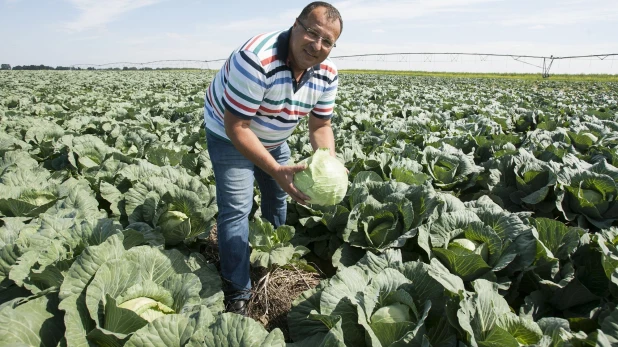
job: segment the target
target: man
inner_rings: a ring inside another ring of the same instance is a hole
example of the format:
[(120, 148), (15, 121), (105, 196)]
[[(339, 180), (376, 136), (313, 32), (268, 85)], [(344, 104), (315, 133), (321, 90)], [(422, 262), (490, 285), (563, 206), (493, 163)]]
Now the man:
[(308, 118), (309, 136), (313, 149), (329, 148), (332, 156), (336, 153), (331, 123), (338, 80), (336, 67), (327, 58), (342, 30), (342, 20), (338, 10), (326, 2), (313, 2), (305, 7), (290, 29), (256, 36), (234, 51), (214, 78), (206, 93), (205, 102), (205, 118), (208, 148), (214, 170), (217, 194), (218, 213), (217, 226), (221, 271), (225, 284), (226, 311), (246, 314), (246, 304), (250, 297), (248, 218), (253, 202), (253, 185), (255, 179), (261, 192), (261, 214), (276, 227), (286, 222), (286, 200), (288, 195), (298, 203), (305, 204), (310, 199), (293, 185), (293, 174), (304, 169), (302, 165), (285, 166), (291, 154), (286, 140), (303, 118)]

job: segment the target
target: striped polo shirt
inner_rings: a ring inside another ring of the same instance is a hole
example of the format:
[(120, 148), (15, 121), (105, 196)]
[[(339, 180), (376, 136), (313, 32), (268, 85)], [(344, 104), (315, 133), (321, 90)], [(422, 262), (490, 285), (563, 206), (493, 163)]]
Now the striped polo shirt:
[(283, 143), (293, 132), (300, 120), (310, 114), (318, 118), (327, 119), (332, 118), (338, 82), (338, 77), (335, 65), (328, 58), (322, 63), (309, 68), (298, 83), (292, 76), (292, 71), (286, 63), (288, 58), (289, 38), (291, 29), (258, 35), (250, 39), (243, 45), (234, 51), (214, 78), (205, 94), (205, 122), (206, 130), (216, 136), (229, 141), (224, 128), (224, 109), (241, 119), (251, 119), (250, 128), (267, 149), (272, 149)]

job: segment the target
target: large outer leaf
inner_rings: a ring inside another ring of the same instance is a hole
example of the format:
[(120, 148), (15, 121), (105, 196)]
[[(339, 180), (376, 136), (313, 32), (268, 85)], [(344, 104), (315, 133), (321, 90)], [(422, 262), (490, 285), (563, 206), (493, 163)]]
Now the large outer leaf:
[(155, 216), (157, 212), (157, 207), (162, 196), (167, 192), (168, 188), (172, 183), (166, 179), (158, 177), (152, 177), (147, 180), (136, 184), (125, 195), (125, 210), (130, 222), (145, 222), (153, 225)]
[(99, 245), (88, 247), (82, 253), (75, 261), (69, 270), (60, 289), (59, 297), (62, 301), (72, 295), (81, 294), (85, 289), (87, 285), (98, 270), (100, 266), (109, 260), (120, 258), (125, 251), (122, 244), (123, 238), (123, 234), (116, 234)]
[(67, 192), (62, 192), (62, 185), (60, 188), (60, 195), (64, 198), (59, 200), (58, 200), (54, 206), (45, 212), (52, 215), (65, 216), (75, 218), (107, 218), (107, 213), (106, 212), (99, 210), (99, 204), (92, 189), (88, 186), (88, 182), (84, 179), (73, 184), (66, 184), (70, 181), (66, 181), (62, 184), (67, 186)]
[(110, 208), (113, 214), (119, 217), (121, 216), (120, 204), (123, 198), (121, 191), (115, 186), (111, 184), (101, 180), (100, 184), (99, 189), (101, 196), (105, 200), (110, 203)]
[(598, 138), (590, 133), (587, 132), (577, 133), (569, 131), (567, 133), (573, 142), (576, 148), (581, 151), (586, 151), (598, 141)]
[(31, 346), (57, 346), (64, 334), (64, 328), (61, 315), (57, 308), (58, 299), (55, 293), (31, 299), (16, 299), (4, 305), (0, 306), (0, 345), (5, 346), (13, 345), (14, 346), (22, 345)]
[(601, 329), (606, 336), (608, 341), (613, 345), (618, 344), (618, 310), (614, 310), (611, 314), (604, 318), (601, 324)]
[(38, 162), (30, 156), (28, 152), (24, 151), (9, 151), (0, 156), (0, 176), (4, 175), (8, 170), (32, 169), (38, 166)]
[(194, 341), (203, 339), (207, 328), (214, 320), (214, 318), (208, 309), (202, 306), (199, 310), (184, 314), (174, 314), (165, 316), (155, 320), (144, 327), (136, 331), (130, 338), (125, 345), (127, 347), (155, 347), (184, 346)]
[(223, 313), (210, 325), (205, 335), (203, 345), (209, 347), (232, 346), (263, 347), (271, 346), (276, 347), (285, 347), (285, 342), (281, 330), (276, 329), (269, 333), (257, 322), (250, 318), (231, 313)]
[(538, 342), (542, 336), (541, 329), (529, 318), (521, 318), (514, 315), (506, 301), (498, 292), (498, 285), (481, 279), (472, 282), (476, 293), (460, 302), (460, 308), (457, 314), (461, 327), (468, 335), (468, 339), (472, 346), (519, 346), (518, 340), (523, 343), (529, 341)]
[(446, 295), (444, 287), (430, 274), (431, 265), (420, 262), (407, 262), (402, 267), (401, 271), (405, 277), (411, 281), (412, 285), (409, 290), (416, 303), (420, 304), (430, 300), (433, 308), (431, 314), (441, 315), (446, 304)]
[(548, 251), (547, 256), (551, 257), (555, 257), (561, 260), (565, 260), (576, 250), (579, 245), (579, 238), (585, 231), (579, 228), (568, 227), (559, 221), (543, 218), (538, 218), (533, 220), (533, 224), (536, 228), (538, 235), (538, 239), (542, 246)]
[(193, 274), (197, 275), (201, 283), (201, 290), (199, 293), (201, 300), (201, 304), (206, 306), (214, 316), (224, 310), (222, 285), (222, 281), (215, 265), (203, 263), (199, 269), (194, 270)]
[[(104, 316), (104, 326), (106, 331), (112, 332), (117, 336), (125, 336), (134, 332), (144, 326), (149, 322), (146, 319), (141, 317), (137, 312), (118, 306), (116, 300), (108, 294), (106, 294), (106, 298)], [(98, 331), (92, 331), (98, 334)]]
[(516, 240), (520, 235), (525, 234), (531, 231), (531, 227), (521, 219), (530, 213), (510, 213), (498, 205), (487, 196), (483, 196), (473, 202), (466, 203), (466, 206), (473, 211), (481, 220), (485, 225), (490, 227), (497, 233), (501, 240)]
[(544, 335), (551, 337), (552, 346), (560, 346), (567, 341), (572, 338), (571, 330), (569, 324), (568, 320), (560, 318), (549, 317), (547, 318), (543, 318), (538, 321), (538, 325), (542, 330)]
[(308, 290), (294, 302), (293, 307), (288, 317), (290, 329), (290, 334), (295, 341), (299, 341), (320, 333), (326, 334), (330, 328), (322, 323), (321, 318), (333, 320), (336, 316), (340, 317), (346, 344), (362, 346), (364, 342), (364, 336), (363, 329), (358, 326), (357, 293), (362, 292), (366, 286), (370, 276), (376, 274), (387, 266), (388, 260), (369, 254), (359, 262), (365, 265), (341, 269), (337, 274), (327, 281), (323, 281), (316, 289)]
[(324, 334), (328, 332), (327, 328), (320, 320), (311, 320), (307, 319), (312, 312), (316, 313), (320, 311), (320, 304), (323, 285), (324, 287), (328, 281), (322, 281), (318, 287), (303, 292), (299, 297), (295, 299), (288, 315), (288, 324), (292, 340), (299, 341), (310, 338), (318, 334)]
[(481, 221), (475, 213), (471, 211), (457, 211), (453, 212), (443, 213), (438, 220), (430, 224), (429, 229), (429, 237), (431, 241), (431, 245), (434, 247), (446, 247), (450, 241), (464, 232), (471, 223), (480, 223)]
[(123, 238), (122, 234), (118, 234), (111, 237), (100, 245), (89, 247), (78, 257), (69, 270), (65, 279), (60, 288), (59, 296), (61, 300), (59, 308), (65, 311), (66, 340), (68, 346), (89, 346), (89, 342), (86, 339), (86, 334), (95, 327), (95, 322), (90, 316), (86, 303), (86, 295), (85, 291), (86, 287), (101, 266), (109, 260), (114, 259), (119, 259), (125, 251), (122, 242)]
[[(359, 304), (359, 323), (364, 327), (371, 346), (388, 346), (411, 342), (414, 338), (421, 339), (417, 335), (418, 331), (423, 327), (423, 323), (428, 313), (431, 306), (431, 302), (426, 302), (422, 316), (417, 310), (413, 299), (407, 291), (411, 286), (411, 281), (396, 269), (385, 269), (372, 279), (369, 285), (362, 294)], [(371, 318), (376, 310), (382, 307), (388, 306), (395, 304), (402, 304), (404, 308), (412, 313), (411, 321), (390, 323), (377, 322)]]
[(65, 311), (64, 318), (64, 322), (66, 329), (65, 335), (67, 346), (74, 347), (83, 347), (90, 346), (90, 342), (86, 338), (87, 334), (95, 328), (95, 323), (89, 314), (86, 304), (86, 294), (85, 293), (71, 295), (63, 299), (59, 306), (59, 309)]
[(82, 220), (76, 223), (73, 218), (60, 218), (49, 215), (42, 215), (39, 222), (40, 226), (37, 232), (26, 237), (25, 233), (26, 246), (21, 247), (19, 259), (12, 267), (10, 271), (10, 276), (12, 280), (34, 292), (51, 287), (59, 287), (63, 280), (64, 275), (72, 261), (73, 257), (80, 254), (87, 245), (95, 245), (100, 243), (110, 236), (120, 232), (120, 225), (108, 219), (96, 219)]
[(337, 316), (341, 316), (342, 320), (342, 327), (344, 334), (346, 344), (361, 345), (364, 341), (362, 329), (358, 325), (358, 315), (356, 305), (356, 294), (364, 290), (367, 284), (367, 280), (366, 275), (353, 268), (348, 268), (342, 270), (329, 281), (329, 285), (324, 289), (320, 298), (320, 313), (324, 315)]
[[(415, 315), (414, 320), (419, 318), (416, 310), (416, 306), (407, 292), (411, 286), (411, 281), (400, 272), (394, 269), (386, 268), (374, 277), (373, 277), (368, 285), (363, 292), (363, 299), (360, 304), (365, 314), (365, 320), (369, 323), (373, 314), (380, 307), (399, 302), (406, 304)], [(394, 303), (390, 296), (395, 294), (399, 289), (403, 289), (402, 294), (405, 294), (406, 298), (396, 297)]]
[(506, 314), (498, 318), (498, 325), (504, 329), (522, 345), (532, 345), (538, 343), (543, 334), (541, 329), (530, 317), (520, 317), (513, 314)]
[[(341, 322), (341, 319), (337, 318), (335, 324), (329, 329), (327, 333), (316, 333), (305, 339), (294, 343), (288, 343), (286, 347), (345, 347), (344, 339)], [(320, 323), (322, 327), (325, 325)]]
[(406, 223), (405, 226), (406, 230), (410, 228), (417, 228), (422, 224), (433, 218), (436, 211), (442, 202), (438, 199), (438, 195), (430, 184), (427, 183), (422, 185), (411, 185), (405, 192), (405, 197), (413, 204), (413, 220), (410, 224)]
[[(125, 259), (115, 259), (107, 262), (100, 267), (92, 281), (87, 287), (86, 296), (86, 305), (91, 318), (95, 321), (96, 325), (95, 329), (89, 332), (89, 338), (102, 341), (109, 339), (118, 343), (127, 338), (127, 334), (117, 333), (105, 329), (105, 311), (101, 310), (101, 307), (107, 307), (106, 300), (107, 296), (113, 297), (117, 297), (132, 286), (135, 282), (135, 280), (141, 277), (142, 270), (139, 263)], [(142, 325), (146, 325), (147, 321), (142, 321)]]
[(470, 281), (480, 277), (481, 276), (492, 269), (483, 259), (479, 254), (470, 254), (466, 255), (458, 254), (450, 250), (441, 248), (432, 248), (433, 251), (438, 259), (440, 259), (449, 269), (453, 273), (459, 276), (465, 281)]
[(486, 337), (482, 340), (477, 342), (479, 347), (519, 347), (518, 341), (505, 330), (498, 326), (494, 326), (487, 332)]
[(57, 186), (59, 182), (51, 178), (49, 171), (39, 167), (35, 167), (21, 166), (11, 170), (6, 170), (0, 177), (0, 215), (15, 217), (28, 216), (34, 217), (45, 211), (55, 204), (59, 197)]

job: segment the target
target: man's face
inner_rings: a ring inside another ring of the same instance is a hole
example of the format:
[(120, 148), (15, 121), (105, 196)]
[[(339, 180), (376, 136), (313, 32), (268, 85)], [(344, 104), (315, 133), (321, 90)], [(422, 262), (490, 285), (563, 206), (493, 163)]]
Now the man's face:
[[(290, 43), (290, 57), (294, 70), (304, 70), (322, 62), (326, 59), (331, 50), (324, 45), (324, 38), (334, 44), (340, 33), (340, 24), (338, 20), (331, 20), (326, 18), (326, 9), (323, 7), (318, 7), (309, 14), (307, 19), (300, 19), (301, 23), (297, 20), (293, 26)], [(323, 38), (323, 40), (317, 39), (312, 39), (303, 26), (303, 25), (313, 31)]]

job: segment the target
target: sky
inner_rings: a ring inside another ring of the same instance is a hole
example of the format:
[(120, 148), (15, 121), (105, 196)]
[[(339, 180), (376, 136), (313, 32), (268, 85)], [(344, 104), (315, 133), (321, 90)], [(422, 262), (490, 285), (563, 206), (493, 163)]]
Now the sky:
[[(563, 56), (618, 53), (618, 0), (347, 0), (331, 2), (340, 11), (344, 24), (343, 31), (330, 55), (339, 69), (373, 69), (486, 72), (518, 72), (541, 73), (542, 59), (509, 57), (436, 55), (393, 55), (385, 57), (337, 58), (348, 55), (379, 53), (449, 53), (453, 52), (545, 56)], [(308, 1), (294, 1), (128, 0), (0, 0), (0, 63), (18, 65), (43, 64), (52, 66), (93, 65), (123, 62), (143, 63), (161, 60), (213, 60), (227, 57), (234, 49), (256, 34), (289, 28)], [(605, 73), (618, 74), (618, 55), (605, 58), (554, 60), (551, 73)], [(221, 62), (200, 63), (175, 61), (138, 66), (158, 66), (220, 68)]]

